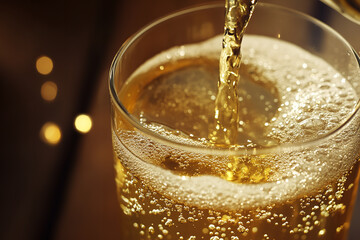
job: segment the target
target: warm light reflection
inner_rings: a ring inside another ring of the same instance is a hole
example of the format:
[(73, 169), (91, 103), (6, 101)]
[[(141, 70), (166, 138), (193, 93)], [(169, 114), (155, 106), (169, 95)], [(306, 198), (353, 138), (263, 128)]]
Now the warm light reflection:
[(40, 131), (40, 138), (46, 143), (51, 145), (55, 145), (59, 143), (61, 139), (61, 131), (58, 125), (54, 123), (50, 122), (48, 122), (44, 124)]
[(90, 131), (92, 127), (92, 120), (89, 115), (83, 114), (81, 114), (77, 116), (74, 123), (76, 130), (82, 133), (86, 133)]
[(43, 83), (41, 87), (41, 95), (44, 100), (48, 101), (52, 101), (56, 98), (57, 94), (57, 85), (55, 83), (51, 81), (46, 81), (48, 82)]
[(36, 68), (39, 73), (45, 75), (50, 74), (53, 69), (53, 62), (49, 57), (45, 56), (40, 56), (36, 61)]

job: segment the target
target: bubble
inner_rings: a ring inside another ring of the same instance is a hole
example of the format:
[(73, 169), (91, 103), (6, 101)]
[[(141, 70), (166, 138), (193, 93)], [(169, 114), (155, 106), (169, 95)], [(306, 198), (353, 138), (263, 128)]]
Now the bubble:
[(213, 230), (215, 230), (215, 225), (214, 224), (210, 224), (208, 228), (208, 229), (212, 231)]
[(209, 229), (207, 228), (203, 228), (202, 231), (202, 233), (207, 234), (209, 233)]
[(318, 232), (318, 236), (320, 236), (320, 237), (325, 235), (326, 233), (326, 229), (322, 229)]
[(344, 229), (344, 227), (342, 224), (341, 226), (336, 228), (336, 232), (339, 233)]

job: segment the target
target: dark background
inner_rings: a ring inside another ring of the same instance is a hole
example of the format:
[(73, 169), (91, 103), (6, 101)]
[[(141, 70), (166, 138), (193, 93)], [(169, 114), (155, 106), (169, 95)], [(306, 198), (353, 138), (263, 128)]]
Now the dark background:
[[(107, 85), (108, 71), (113, 57), (120, 46), (128, 37), (148, 22), (175, 10), (207, 1), (195, 0), (139, 0), (135, 1), (107, 0), (21, 1), (0, 0), (0, 99), (1, 117), (0, 206), (0, 239), (90, 239), (121, 239), (117, 226), (121, 224), (119, 218), (119, 211), (116, 199), (111, 147), (109, 101)], [(264, 1), (258, 2), (276, 2), (296, 8), (322, 19), (337, 30), (359, 51), (360, 47), (360, 27), (350, 22), (316, 0), (292, 0)], [(62, 132), (61, 141), (55, 145), (49, 145), (40, 139), (40, 130), (44, 123), (50, 121), (57, 123)], [(75, 117), (81, 113), (89, 114), (93, 121), (93, 127), (89, 133), (81, 134), (74, 130), (73, 124)], [(40, 95), (40, 87), (46, 81), (52, 81), (58, 85), (58, 94), (54, 101), (49, 102), (42, 99)], [(44, 54), (53, 60), (54, 66), (53, 71), (47, 75), (40, 75), (35, 68), (36, 59)], [(360, 204), (356, 206), (350, 240), (356, 240), (360, 235)]]

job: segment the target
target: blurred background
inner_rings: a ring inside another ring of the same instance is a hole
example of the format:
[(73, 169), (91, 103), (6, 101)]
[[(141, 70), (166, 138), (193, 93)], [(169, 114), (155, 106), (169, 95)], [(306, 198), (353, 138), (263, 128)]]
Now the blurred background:
[[(20, 1), (0, 0), (0, 65), (1, 147), (2, 159), (0, 163), (0, 239), (68, 239), (121, 239), (117, 226), (121, 224), (118, 217), (119, 213), (115, 190), (110, 128), (110, 108), (108, 90), (108, 71), (113, 57), (123, 42), (141, 27), (153, 20), (170, 12), (192, 5), (207, 2), (203, 0), (139, 0), (135, 1), (107, 0)], [(326, 22), (342, 34), (359, 53), (360, 49), (360, 27), (315, 0), (259, 0), (259, 2), (274, 2), (301, 10)], [(359, 200), (354, 213), (350, 239), (355, 240), (360, 236), (360, 205)]]

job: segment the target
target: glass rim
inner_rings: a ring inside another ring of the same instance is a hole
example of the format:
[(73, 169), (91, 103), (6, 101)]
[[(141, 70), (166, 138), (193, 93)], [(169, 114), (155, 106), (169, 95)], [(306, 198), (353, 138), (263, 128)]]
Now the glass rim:
[[(131, 44), (144, 33), (151, 29), (154, 26), (173, 18), (186, 14), (208, 9), (219, 8), (219, 7), (224, 8), (224, 4), (219, 2), (212, 2), (193, 6), (180, 10), (174, 12), (157, 19), (146, 25), (131, 36), (124, 42), (116, 54), (111, 64), (109, 75), (109, 87), (110, 97), (113, 103), (129, 123), (137, 130), (159, 143), (179, 149), (199, 153), (222, 155), (245, 155), (273, 153), (279, 152), (292, 151), (315, 145), (329, 138), (341, 130), (347, 124), (351, 121), (359, 110), (360, 106), (360, 99), (358, 99), (356, 104), (351, 112), (337, 125), (325, 134), (302, 142), (288, 143), (281, 143), (277, 145), (267, 147), (241, 148), (238, 149), (204, 145), (194, 145), (172, 140), (154, 132), (142, 125), (133, 115), (128, 112), (126, 108), (119, 99), (115, 86), (115, 81), (114, 77), (118, 62)], [(270, 3), (257, 3), (257, 7), (261, 6), (264, 7), (277, 8), (280, 10), (289, 12), (297, 15), (311, 22), (315, 25), (330, 32), (346, 45), (346, 47), (354, 54), (352, 56), (357, 63), (358, 69), (360, 69), (360, 58), (356, 52), (348, 42), (335, 30), (323, 22), (313, 17), (302, 12), (279, 5)]]

